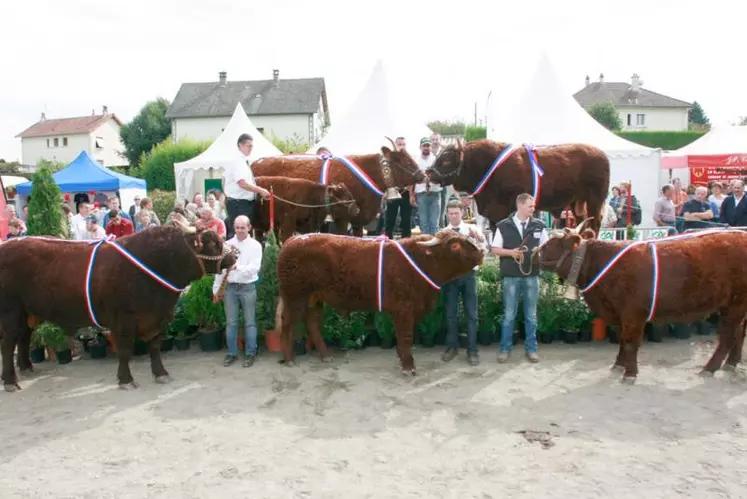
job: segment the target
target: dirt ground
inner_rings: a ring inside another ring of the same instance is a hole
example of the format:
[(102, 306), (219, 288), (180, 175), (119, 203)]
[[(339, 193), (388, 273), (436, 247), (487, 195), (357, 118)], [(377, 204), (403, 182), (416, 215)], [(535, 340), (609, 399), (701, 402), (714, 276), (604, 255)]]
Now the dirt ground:
[(21, 379), (22, 392), (0, 394), (0, 498), (241, 498), (362, 498), (647, 497), (747, 497), (747, 383), (744, 370), (703, 378), (696, 374), (714, 347), (712, 337), (642, 345), (639, 381), (633, 386), (619, 384), (619, 373), (609, 373), (618, 346), (610, 344), (541, 345), (542, 363), (528, 364), (519, 345), (508, 364), (497, 365), (495, 347), (481, 347), (482, 364), (470, 368), (463, 355), (446, 365), (440, 360), (441, 348), (415, 350), (418, 376), (405, 378), (397, 368), (395, 351), (376, 348), (336, 354), (334, 363), (322, 364), (316, 356), (298, 356), (299, 366), (291, 369), (277, 364), (278, 355), (264, 353), (253, 368), (222, 367), (223, 352), (203, 354), (195, 343), (190, 351), (165, 353), (165, 364), (175, 381), (164, 386), (153, 383), (146, 356), (133, 361), (133, 374), (141, 388), (129, 392), (116, 389), (116, 359), (84, 359), (62, 366), (48, 361), (38, 365), (35, 375)]

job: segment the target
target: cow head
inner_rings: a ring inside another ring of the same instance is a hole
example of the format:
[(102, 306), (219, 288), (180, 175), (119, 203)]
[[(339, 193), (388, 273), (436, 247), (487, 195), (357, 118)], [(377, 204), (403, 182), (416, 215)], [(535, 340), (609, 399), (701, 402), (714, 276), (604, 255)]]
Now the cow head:
[(386, 146), (381, 147), (380, 165), (385, 184), (387, 188), (398, 187), (403, 188), (421, 182), (425, 179), (425, 174), (421, 170), (411, 155), (405, 149), (397, 150), (395, 143), (389, 137), (385, 137), (392, 143), (392, 149)]
[(486, 248), (485, 244), (479, 241), (476, 234), (465, 236), (450, 229), (443, 229), (433, 236), (422, 236), (425, 240), (418, 241), (418, 245), (426, 247), (426, 254), (452, 259), (457, 255), (461, 261), (465, 262), (467, 268), (471, 268), (482, 263), (486, 252)]
[[(171, 222), (176, 226), (181, 228), (185, 235), (185, 239), (199, 261), (202, 268), (207, 272), (218, 274), (224, 269), (230, 268), (236, 263), (238, 250), (229, 247), (225, 245), (221, 237), (213, 231), (204, 229), (199, 229), (186, 223), (186, 221), (180, 217), (174, 216)], [(204, 262), (210, 262), (206, 267)]]
[(434, 163), (426, 172), (430, 177), (432, 181), (444, 185), (448, 185), (452, 184), (461, 171), (464, 160), (464, 149), (460, 139), (457, 138), (457, 143), (454, 145), (450, 145), (444, 148), (442, 152), (438, 155)]
[[(538, 248), (537, 252), (539, 263), (541, 269), (554, 272), (564, 278), (568, 278), (572, 271), (572, 266), (579, 268), (574, 269), (576, 274), (573, 278), (571, 284), (575, 286), (575, 279), (580, 267), (581, 260), (578, 259), (578, 264), (567, 257), (575, 254), (576, 250), (581, 246), (583, 241), (590, 239), (594, 239), (596, 236), (593, 230), (585, 227), (588, 221), (593, 219), (589, 218), (582, 222), (574, 229), (565, 229), (551, 232), (547, 241)], [(579, 256), (583, 259), (583, 254)]]
[(325, 203), (328, 205), (333, 205), (327, 210), (333, 212), (339, 212), (340, 209), (345, 210), (351, 216), (356, 216), (361, 211), (351, 192), (344, 183), (334, 183), (326, 186), (325, 197)]

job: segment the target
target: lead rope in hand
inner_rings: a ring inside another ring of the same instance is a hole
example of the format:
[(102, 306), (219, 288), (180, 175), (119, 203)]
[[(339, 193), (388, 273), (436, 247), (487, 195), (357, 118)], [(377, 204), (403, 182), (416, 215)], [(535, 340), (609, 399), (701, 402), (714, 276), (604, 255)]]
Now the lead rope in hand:
[(355, 202), (354, 200), (346, 201), (339, 201), (327, 203), (316, 205), (310, 205), (298, 203), (288, 200), (280, 197), (275, 194), (274, 196), (276, 200), (298, 207), (305, 208), (322, 208), (327, 206), (331, 206), (343, 204), (351, 204)]
[(524, 272), (523, 265), (525, 257), (525, 253), (529, 251), (527, 246), (524, 245), (520, 247), (521, 253), (518, 257), (514, 257), (514, 259), (519, 266), (520, 273), (524, 276), (530, 276), (532, 273), (534, 254), (538, 251), (538, 247), (532, 249), (531, 252), (529, 270), (528, 272)]

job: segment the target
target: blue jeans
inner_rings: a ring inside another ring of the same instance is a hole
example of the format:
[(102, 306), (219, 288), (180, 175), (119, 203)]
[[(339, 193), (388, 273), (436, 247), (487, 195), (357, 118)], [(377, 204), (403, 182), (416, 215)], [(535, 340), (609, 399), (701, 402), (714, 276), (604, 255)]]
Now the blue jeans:
[(438, 222), (440, 214), (440, 210), (441, 192), (421, 192), (416, 194), (418, 213), (420, 223), (421, 233), (434, 235), (438, 230)]
[(500, 352), (510, 352), (513, 345), (513, 337), (515, 318), (517, 311), (520, 294), (523, 295), (525, 338), (525, 349), (527, 353), (537, 353), (538, 347), (536, 334), (537, 326), (536, 312), (539, 292), (539, 277), (504, 277), (502, 281), (504, 312), (501, 327), (501, 333)]
[(226, 331), (228, 351), (230, 355), (238, 356), (238, 340), (237, 336), (240, 307), (243, 311), (244, 319), (244, 339), (246, 355), (256, 355), (258, 332), (256, 314), (257, 293), (255, 283), (244, 284), (228, 283), (225, 290), (224, 303), (227, 327)]
[(477, 305), (477, 286), (476, 273), (474, 270), (460, 278), (449, 282), (443, 286), (447, 326), (447, 332), (446, 343), (447, 347), (458, 349), (459, 345), (457, 336), (458, 330), (458, 316), (459, 300), (460, 294), (463, 296), (465, 313), (467, 320), (468, 352), (477, 352), (477, 330), (478, 326)]

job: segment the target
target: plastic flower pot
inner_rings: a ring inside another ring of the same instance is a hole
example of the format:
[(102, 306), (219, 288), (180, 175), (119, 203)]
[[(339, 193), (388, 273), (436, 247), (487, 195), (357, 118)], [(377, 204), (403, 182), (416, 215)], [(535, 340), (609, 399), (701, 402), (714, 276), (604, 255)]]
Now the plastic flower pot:
[(394, 347), (395, 345), (395, 341), (394, 337), (386, 337), (384, 338), (380, 338), (380, 347), (383, 349), (390, 349)]
[(45, 348), (42, 346), (30, 350), (29, 355), (30, 359), (32, 363), (39, 363), (45, 361)]
[(543, 344), (550, 344), (553, 342), (554, 338), (554, 333), (552, 332), (540, 332), (538, 336), (539, 336), (539, 342)]
[(563, 333), (563, 339), (565, 343), (574, 344), (578, 341), (579, 336), (580, 332), (577, 330), (564, 330)]
[(140, 339), (136, 337), (134, 344), (133, 351), (133, 355), (138, 356), (145, 355), (148, 351), (148, 347), (147, 343)]
[(478, 329), (477, 336), (478, 343), (483, 346), (489, 346), (493, 344), (495, 340), (495, 333), (491, 330), (484, 330)]
[(305, 340), (297, 340), (293, 342), (293, 349), (294, 355), (304, 355), (307, 353), (306, 342)]
[(595, 341), (604, 341), (607, 336), (607, 331), (606, 324), (603, 319), (599, 318), (595, 318), (592, 322), (592, 339)]
[(380, 344), (380, 340), (378, 332), (374, 329), (372, 329), (367, 332), (365, 343), (367, 346), (372, 347), (379, 346)]
[(161, 353), (162, 352), (167, 352), (173, 350), (174, 346), (174, 338), (172, 337), (164, 337), (162, 340), (160, 348)]
[(223, 340), (224, 331), (221, 327), (213, 331), (199, 331), (199, 338), (201, 351), (210, 352), (222, 350), (224, 339)]
[(107, 347), (106, 343), (100, 343), (93, 341), (89, 342), (89, 346), (88, 350), (90, 355), (92, 359), (96, 359), (105, 358), (107, 354)]
[(72, 360), (72, 352), (69, 348), (67, 349), (61, 350), (57, 350), (56, 353), (57, 360), (59, 364), (66, 364), (71, 362)]
[(423, 333), (421, 336), (421, 344), (422, 346), (427, 348), (431, 348), (435, 346), (435, 335), (433, 334), (427, 333)]
[(180, 351), (188, 350), (190, 346), (190, 341), (188, 338), (182, 337), (177, 337), (179, 338), (175, 338), (174, 343), (177, 350)]
[(590, 342), (592, 338), (592, 331), (590, 326), (589, 326), (582, 328), (579, 332), (579, 336), (578, 340), (582, 342)]

